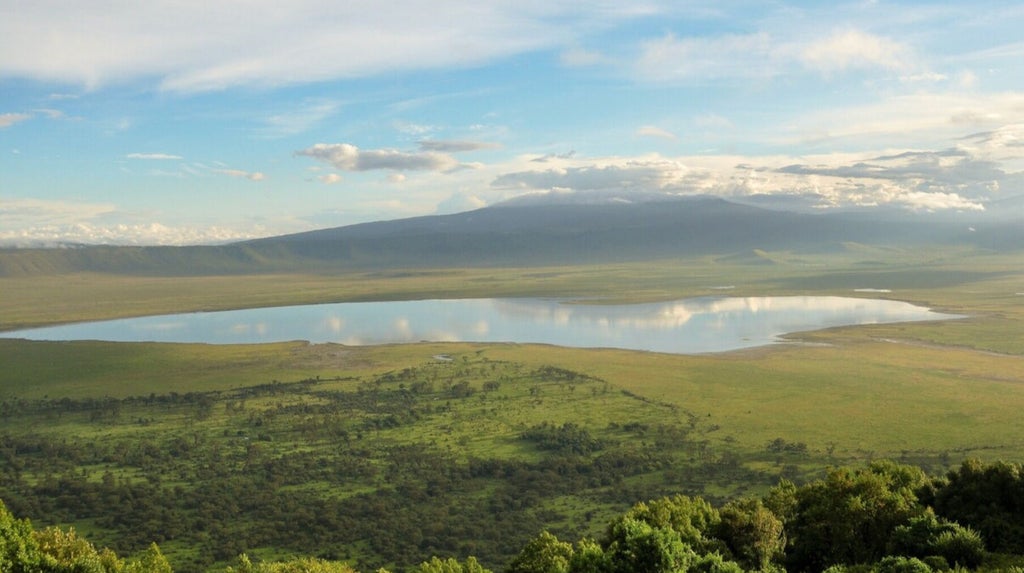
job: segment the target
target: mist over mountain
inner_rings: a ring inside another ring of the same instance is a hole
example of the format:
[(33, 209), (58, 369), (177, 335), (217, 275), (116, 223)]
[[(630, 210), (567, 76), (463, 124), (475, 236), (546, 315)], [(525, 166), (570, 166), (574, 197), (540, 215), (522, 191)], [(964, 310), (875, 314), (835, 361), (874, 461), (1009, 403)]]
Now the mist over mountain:
[(804, 212), (742, 204), (710, 196), (674, 197), (612, 193), (596, 196), (533, 196), (467, 212), (366, 223), (213, 246), (173, 247), (88, 247), (0, 251), (0, 275), (89, 271), (175, 275), (390, 268), (397, 267), (520, 266), (636, 261), (703, 255), (742, 256), (755, 250), (826, 253), (843, 251), (849, 243), (911, 249), (918, 246), (955, 245), (1001, 250), (1020, 249), (1024, 244), (1024, 228), (1016, 222), (968, 212), (951, 216), (878, 209), (860, 212)]

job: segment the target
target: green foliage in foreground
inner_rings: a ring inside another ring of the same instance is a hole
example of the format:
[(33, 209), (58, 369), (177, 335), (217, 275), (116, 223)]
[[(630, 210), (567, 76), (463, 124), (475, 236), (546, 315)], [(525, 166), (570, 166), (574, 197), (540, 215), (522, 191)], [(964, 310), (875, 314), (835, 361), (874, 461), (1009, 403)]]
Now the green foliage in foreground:
[(0, 571), (7, 573), (171, 573), (172, 568), (155, 543), (135, 559), (124, 560), (108, 549), (97, 550), (93, 544), (78, 535), (73, 528), (65, 530), (55, 527), (35, 530), (27, 519), (16, 519), (0, 501)]
[[(610, 521), (600, 539), (582, 538), (572, 545), (545, 531), (532, 538), (506, 566), (503, 573), (675, 573), (803, 572), (928, 573), (932, 571), (1022, 571), (1006, 562), (1024, 563), (1019, 539), (986, 541), (970, 523), (962, 525), (937, 512), (923, 500), (970, 498), (999, 514), (1007, 527), (1020, 527), (1024, 515), (1012, 509), (1024, 499), (1024, 484), (1019, 465), (1000, 463), (986, 466), (971, 460), (944, 478), (930, 479), (919, 468), (882, 461), (861, 469), (845, 467), (830, 470), (823, 478), (798, 487), (785, 480), (761, 497), (736, 500), (719, 509), (703, 499), (677, 495), (635, 504), (630, 510)], [(73, 531), (51, 527), (36, 531), (26, 519), (16, 519), (0, 502), (0, 571), (14, 573), (170, 573), (172, 568), (155, 543), (135, 559), (124, 560), (108, 549), (99, 550)], [(255, 563), (244, 553), (224, 573), (356, 573), (348, 563), (308, 557)], [(472, 555), (463, 560), (434, 556), (410, 570), (414, 573), (490, 573)], [(1014, 479), (995, 485), (990, 476), (1006, 475), (1006, 467), (1016, 471)], [(956, 505), (945, 508), (957, 512)]]
[[(436, 555), (475, 555), (486, 568), (501, 569), (542, 529), (564, 539), (600, 538), (608, 521), (638, 500), (682, 494), (716, 506), (723, 531), (714, 535), (738, 558), (762, 567), (777, 557), (778, 547), (741, 542), (780, 525), (771, 516), (792, 513), (779, 499), (755, 499), (783, 477), (800, 484), (824, 475), (824, 467), (840, 464), (861, 467), (879, 457), (896, 457), (936, 475), (969, 455), (966, 446), (1011, 444), (1019, 415), (1020, 385), (972, 379), (969, 401), (947, 393), (976, 372), (1014, 376), (1013, 362), (958, 363), (955, 385), (918, 367), (938, 351), (817, 347), (801, 351), (829, 361), (795, 361), (781, 350), (747, 361), (628, 353), (493, 345), (414, 345), (360, 349), (302, 343), (237, 346), (3, 342), (0, 347), (6, 359), (0, 402), (0, 496), (17, 515), (29, 515), (41, 525), (69, 526), (121, 554), (132, 555), (157, 541), (176, 571), (187, 573), (225, 567), (243, 552), (260, 561), (301, 555), (347, 562), (360, 570), (405, 569)], [(966, 502), (953, 520), (970, 524), (986, 539), (997, 540), (1012, 520), (989, 511), (975, 521)], [(878, 357), (907, 360), (915, 375), (904, 387), (890, 369), (879, 368), (877, 381), (868, 363)], [(838, 416), (870, 417), (876, 410), (884, 420), (900, 420), (899, 428), (865, 423), (852, 429), (831, 424)], [(920, 428), (929, 432), (902, 449), (881, 449), (893, 435), (902, 441)], [(705, 525), (677, 526), (683, 543), (694, 544)], [(836, 376), (833, 364), (848, 363), (857, 356), (858, 372)], [(953, 508), (956, 499), (937, 495), (928, 505)], [(997, 472), (988, 477), (998, 484), (1013, 480), (1013, 473)], [(291, 382), (272, 381), (280, 373), (310, 377)], [(58, 372), (40, 363), (46, 358), (63, 364)], [(831, 384), (818, 386), (820, 371), (828, 371)], [(989, 456), (1016, 452), (1005, 448), (980, 452)], [(942, 425), (937, 427), (929, 412), (942, 412)], [(876, 400), (884, 380), (885, 404)], [(669, 511), (662, 520), (681, 524)]]

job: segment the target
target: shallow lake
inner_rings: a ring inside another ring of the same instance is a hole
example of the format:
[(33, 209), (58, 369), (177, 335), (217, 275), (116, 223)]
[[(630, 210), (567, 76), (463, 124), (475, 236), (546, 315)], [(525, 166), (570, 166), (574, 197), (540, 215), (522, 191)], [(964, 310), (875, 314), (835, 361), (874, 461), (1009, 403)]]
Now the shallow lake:
[(574, 347), (610, 347), (673, 353), (717, 352), (777, 343), (784, 334), (838, 326), (960, 318), (898, 301), (839, 297), (795, 296), (791, 297), (705, 297), (655, 303), (610, 305), (549, 299), (476, 299), (322, 304), (143, 317), (3, 332), (0, 337), (45, 340), (83, 340), (227, 343), (250, 343), (295, 340), (362, 345), (427, 341), (458, 341), (540, 343)]

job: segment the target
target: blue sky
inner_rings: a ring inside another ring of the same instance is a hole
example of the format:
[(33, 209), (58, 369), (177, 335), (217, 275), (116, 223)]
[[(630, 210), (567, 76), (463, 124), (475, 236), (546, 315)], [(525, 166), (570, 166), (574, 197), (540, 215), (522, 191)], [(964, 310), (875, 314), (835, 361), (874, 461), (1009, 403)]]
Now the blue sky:
[(0, 0), (0, 244), (43, 244), (63, 241), (128, 244), (186, 244), (216, 242), (369, 221), (468, 210), (525, 194), (656, 193), (796, 198), (818, 209), (885, 206), (923, 212), (993, 212), (1024, 192), (1024, 2), (856, 2), (512, 1), (379, 0), (97, 1)]

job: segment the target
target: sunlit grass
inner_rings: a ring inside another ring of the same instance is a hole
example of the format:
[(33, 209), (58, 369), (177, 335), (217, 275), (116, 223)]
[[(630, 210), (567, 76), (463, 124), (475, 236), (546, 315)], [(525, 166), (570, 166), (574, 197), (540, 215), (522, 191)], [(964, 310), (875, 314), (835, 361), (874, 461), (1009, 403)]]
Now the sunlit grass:
[[(83, 412), (0, 419), (0, 431), (90, 440), (105, 444), (191, 440), (219, 446), (234, 472), (244, 470), (246, 448), (255, 441), (269, 457), (311, 452), (328, 461), (343, 459), (336, 439), (304, 435), (289, 423), (271, 420), (256, 428), (248, 416), (283, 406), (323, 403), (314, 393), (285, 393), (250, 398), (238, 409), (230, 392), (263, 384), (315, 379), (317, 391), (358, 393), (362, 385), (409, 368), (432, 384), (432, 392), (418, 397), (419, 420), (351, 435), (350, 440), (381, 465), (390, 448), (409, 446), (445, 455), (458, 464), (481, 458), (538, 462), (547, 455), (520, 437), (530, 426), (574, 422), (608, 443), (640, 448), (652, 447), (659, 424), (688, 434), (693, 443), (673, 453), (676, 465), (632, 476), (615, 485), (627, 492), (653, 491), (667, 482), (679, 491), (724, 498), (762, 490), (777, 476), (807, 478), (829, 466), (890, 457), (941, 471), (972, 455), (987, 460), (1024, 458), (1024, 294), (1024, 256), (886, 252), (853, 249), (843, 258), (759, 252), (769, 264), (707, 258), (624, 265), (518, 269), (465, 269), (430, 272), (170, 278), (87, 275), (0, 279), (0, 327), (172, 312), (342, 301), (459, 297), (554, 296), (633, 302), (701, 296), (835, 295), (881, 297), (909, 301), (967, 317), (960, 320), (847, 327), (791, 335), (789, 343), (729, 353), (691, 356), (607, 349), (580, 349), (528, 344), (425, 343), (356, 347), (298, 342), (237, 345), (0, 341), (0, 401), (103, 398), (221, 392), (212, 410), (200, 418), (192, 406), (147, 407), (130, 405), (97, 420)], [(588, 534), (623, 508), (593, 492), (544, 498), (542, 505), (554, 528)], [(321, 498), (347, 498), (372, 492), (378, 485), (354, 480), (342, 486), (313, 481), (284, 490)], [(142, 471), (109, 464), (80, 468), (93, 483), (109, 471), (123, 481), (147, 480)], [(164, 483), (189, 487), (190, 468), (184, 461), (163, 476)], [(806, 445), (806, 454), (769, 452), (765, 445), (775, 439)], [(543, 367), (557, 367), (582, 376), (571, 384), (536, 373)], [(196, 556), (196, 548), (172, 541), (161, 549), (185, 561)], [(731, 463), (737, 468), (709, 481), (693, 468)], [(455, 400), (445, 394), (445, 384), (467, 381), (474, 394)], [(81, 531), (102, 541), (103, 529), (83, 521)], [(647, 433), (622, 431), (630, 422), (653, 429)], [(260, 548), (261, 555), (285, 555), (273, 548)], [(346, 550), (357, 556), (368, 550), (355, 545)], [(394, 392), (403, 382), (386, 382), (383, 387)], [(451, 355), (452, 363), (437, 362), (438, 354)], [(703, 458), (699, 443), (708, 444), (709, 457)], [(862, 287), (889, 291), (858, 294)]]

